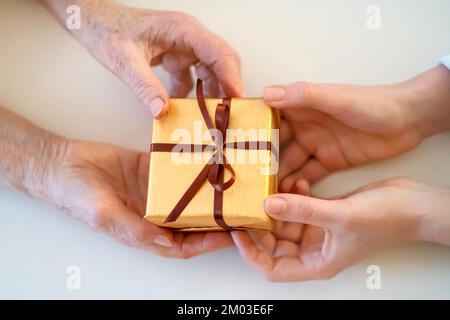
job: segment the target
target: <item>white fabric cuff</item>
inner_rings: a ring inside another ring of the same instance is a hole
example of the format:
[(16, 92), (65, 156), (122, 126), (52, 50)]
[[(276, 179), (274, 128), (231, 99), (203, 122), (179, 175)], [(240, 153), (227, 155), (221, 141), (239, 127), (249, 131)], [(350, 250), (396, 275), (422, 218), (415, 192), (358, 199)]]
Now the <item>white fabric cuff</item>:
[(450, 55), (446, 55), (448, 56), (442, 57), (439, 61), (439, 63), (443, 65), (449, 69), (450, 71)]

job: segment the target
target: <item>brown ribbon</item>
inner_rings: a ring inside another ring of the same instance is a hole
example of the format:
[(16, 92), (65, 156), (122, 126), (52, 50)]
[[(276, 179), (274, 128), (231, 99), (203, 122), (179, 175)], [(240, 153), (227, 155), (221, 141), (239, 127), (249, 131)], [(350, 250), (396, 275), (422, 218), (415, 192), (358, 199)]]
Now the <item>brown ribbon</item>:
[[(252, 141), (225, 143), (226, 139), (226, 132), (228, 127), (230, 115), (231, 102), (231, 98), (225, 98), (217, 105), (215, 113), (215, 128), (213, 125), (206, 106), (202, 85), (202, 81), (198, 78), (196, 90), (198, 105), (204, 121), (211, 135), (214, 145), (196, 144), (151, 143), (150, 152), (173, 152), (173, 148), (178, 147), (182, 153), (186, 148), (191, 152), (202, 152), (207, 149), (214, 151), (213, 155), (188, 188), (163, 223), (167, 223), (176, 221), (186, 207), (195, 196), (205, 182), (208, 181), (214, 189), (214, 218), (217, 224), (226, 231), (233, 229), (225, 223), (223, 216), (223, 192), (231, 187), (234, 183), (236, 179), (236, 174), (232, 167), (228, 162), (224, 154), (224, 149), (228, 148), (246, 150), (266, 150), (273, 151), (278, 159), (277, 150), (273, 147), (271, 141)], [(219, 131), (223, 141), (215, 141), (216, 137), (211, 131), (215, 129)], [(224, 181), (224, 177), (225, 169), (232, 175), (227, 181)]]

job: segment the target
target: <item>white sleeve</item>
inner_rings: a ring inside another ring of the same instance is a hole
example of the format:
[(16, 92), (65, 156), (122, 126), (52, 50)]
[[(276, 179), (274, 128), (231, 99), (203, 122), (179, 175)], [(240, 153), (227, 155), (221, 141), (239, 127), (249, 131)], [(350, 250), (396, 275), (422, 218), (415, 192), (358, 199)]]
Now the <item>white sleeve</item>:
[(439, 63), (443, 65), (449, 69), (450, 71), (450, 55), (446, 55), (448, 56), (442, 57), (439, 61)]

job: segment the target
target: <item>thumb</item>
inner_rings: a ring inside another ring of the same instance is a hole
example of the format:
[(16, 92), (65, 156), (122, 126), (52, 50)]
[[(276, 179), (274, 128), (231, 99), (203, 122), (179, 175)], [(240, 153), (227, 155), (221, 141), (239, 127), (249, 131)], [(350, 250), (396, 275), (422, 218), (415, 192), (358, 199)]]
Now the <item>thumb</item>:
[(156, 245), (164, 247), (172, 247), (174, 240), (173, 235), (169, 230), (156, 226), (134, 212), (126, 208), (118, 208), (120, 209), (107, 215), (110, 219), (111, 229), (114, 235), (121, 240), (134, 246), (141, 247), (145, 247), (153, 245)]
[(335, 201), (323, 200), (310, 197), (292, 194), (274, 194), (265, 199), (264, 208), (267, 213), (276, 220), (309, 224), (319, 226), (331, 226), (336, 224), (342, 217), (342, 206), (339, 201)]
[(153, 117), (157, 119), (162, 117), (167, 113), (169, 97), (165, 88), (159, 80), (153, 73), (150, 68), (145, 59), (140, 59), (138, 57), (130, 59), (125, 71), (121, 76), (123, 81), (133, 90), (135, 94), (148, 111), (150, 112)]
[(352, 104), (352, 94), (354, 86), (350, 85), (336, 84), (318, 84), (306, 82), (297, 82), (290, 84), (285, 84), (269, 86), (263, 90), (262, 97), (266, 104), (279, 109), (290, 108), (308, 108), (317, 110), (331, 115), (340, 113), (349, 108)]

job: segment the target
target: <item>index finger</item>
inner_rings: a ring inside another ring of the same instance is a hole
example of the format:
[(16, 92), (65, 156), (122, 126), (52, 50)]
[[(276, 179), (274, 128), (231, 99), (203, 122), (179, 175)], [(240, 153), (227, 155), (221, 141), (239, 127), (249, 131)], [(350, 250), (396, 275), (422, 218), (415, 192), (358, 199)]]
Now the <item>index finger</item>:
[(275, 257), (257, 247), (251, 237), (245, 231), (232, 231), (232, 236), (241, 255), (248, 263), (264, 275), (269, 281), (280, 282), (302, 281), (321, 278), (320, 274), (322, 265), (324, 261), (322, 257), (319, 257), (315, 264), (311, 266), (307, 266), (303, 264), (299, 257), (285, 256)]
[(236, 51), (225, 41), (202, 27), (202, 31), (196, 30), (188, 35), (187, 42), (199, 60), (211, 69), (215, 75), (223, 89), (225, 94), (232, 97), (241, 97), (243, 94), (243, 88), (241, 74), (241, 67), (240, 58)]

